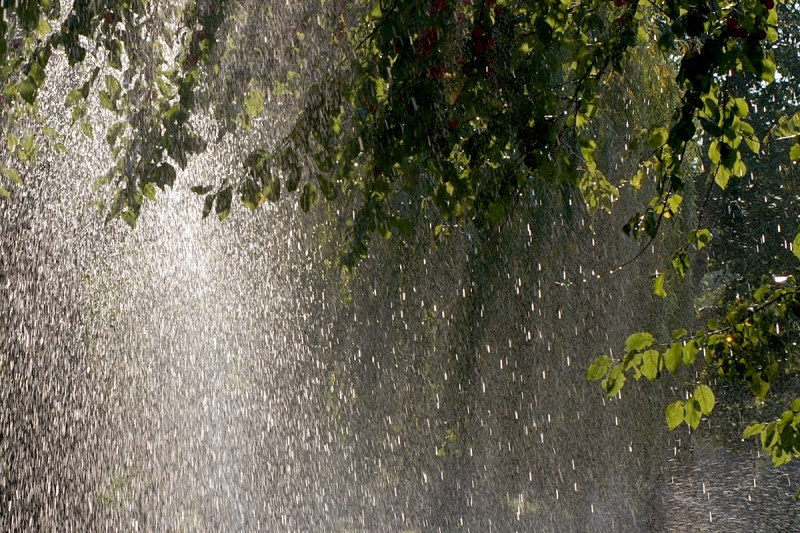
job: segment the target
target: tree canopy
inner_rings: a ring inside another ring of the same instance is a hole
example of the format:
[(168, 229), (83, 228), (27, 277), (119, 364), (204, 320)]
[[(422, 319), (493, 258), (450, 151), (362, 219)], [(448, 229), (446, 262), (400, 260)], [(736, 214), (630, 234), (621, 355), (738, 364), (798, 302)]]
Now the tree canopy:
[[(0, 24), (0, 106), (6, 146), (0, 195), (13, 197), (43, 141), (65, 152), (59, 127), (76, 127), (91, 137), (99, 108), (113, 164), (98, 177), (98, 204), (110, 220), (119, 218), (134, 226), (144, 203), (175, 183), (178, 174), (211, 140), (254, 128), (270, 98), (284, 99), (294, 119), (278, 141), (242, 148), (241, 165), (214, 183), (193, 183), (207, 214), (226, 218), (237, 200), (250, 209), (292, 194), (306, 212), (319, 200), (345, 195), (354, 211), (341, 263), (350, 268), (367, 256), (370, 240), (430, 231), (437, 242), (467, 224), (491, 231), (502, 227), (535, 184), (579, 189), (589, 210), (613, 209), (622, 187), (646, 190), (649, 198), (621, 229), (648, 249), (670, 220), (683, 217), (687, 203), (696, 202), (700, 212), (666, 267), (654, 277), (653, 291), (661, 296), (690, 272), (692, 260), (713, 249), (713, 235), (735, 233), (759, 218), (753, 194), (741, 194), (742, 183), (755, 172), (797, 199), (786, 170), (800, 160), (800, 116), (796, 94), (798, 6), (777, 0), (739, 0), (723, 4), (709, 0), (411, 0), (312, 2), (291, 12), (291, 33), (271, 59), (256, 41), (263, 20), (281, 15), (268, 4), (229, 0), (191, 0), (179, 9), (149, 0), (75, 0), (67, 12), (58, 0), (4, 2)], [(738, 286), (702, 329), (679, 330), (665, 343), (644, 331), (627, 338), (622, 359), (600, 356), (587, 372), (611, 396), (619, 392), (628, 377), (653, 379), (689, 367), (696, 370), (686, 398), (666, 407), (667, 425), (696, 427), (715, 408), (714, 379), (744, 380), (756, 398), (764, 399), (793, 356), (800, 302), (790, 250), (800, 258), (800, 235), (781, 249), (781, 270), (767, 269)], [(749, 425), (744, 436), (757, 436), (778, 465), (800, 455), (800, 399), (778, 419)], [(44, 112), (40, 96), (57, 66), (67, 63), (72, 74), (53, 83), (73, 83), (58, 118)], [(608, 124), (626, 128), (623, 153), (609, 154)], [(713, 226), (715, 205), (735, 209), (742, 223)], [(613, 175), (613, 159), (636, 161), (631, 175)], [(794, 236), (799, 229), (796, 216), (785, 215), (783, 233)], [(420, 211), (437, 221), (428, 228), (414, 223)], [(248, 53), (265, 54), (259, 69), (245, 59)]]

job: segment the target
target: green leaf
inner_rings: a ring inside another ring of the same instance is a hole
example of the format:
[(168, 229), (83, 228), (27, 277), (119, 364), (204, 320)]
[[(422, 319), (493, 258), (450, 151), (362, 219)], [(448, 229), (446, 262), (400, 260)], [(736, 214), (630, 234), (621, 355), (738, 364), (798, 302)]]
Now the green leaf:
[(649, 137), (648, 144), (651, 148), (656, 149), (664, 145), (669, 137), (669, 133), (666, 127), (657, 127), (652, 130)]
[[(756, 302), (760, 302), (764, 301), (767, 294), (771, 291), (772, 287), (771, 285), (764, 285), (757, 289), (753, 297)], [(798, 249), (793, 246), (794, 250)]]
[(664, 289), (664, 285), (666, 278), (666, 272), (661, 272), (657, 277), (653, 285), (653, 293), (657, 296), (663, 298), (668, 295)]
[(622, 365), (618, 365), (613, 367), (606, 378), (601, 382), (601, 386), (609, 397), (613, 396), (618, 393), (625, 384), (626, 378)]
[(759, 435), (765, 430), (766, 424), (762, 423), (757, 423), (746, 427), (742, 434), (743, 438), (750, 438)]
[(741, 118), (746, 117), (749, 113), (749, 108), (747, 102), (743, 98), (735, 97), (730, 100), (730, 105), (736, 116)]
[(82, 134), (89, 139), (93, 139), (93, 127), (91, 122), (87, 119), (82, 120), (79, 127)]
[(318, 177), (319, 186), (325, 199), (330, 201), (336, 199), (338, 192), (336, 187), (334, 183), (327, 179), (321, 176)]
[(591, 364), (587, 370), (586, 377), (587, 381), (595, 381), (604, 377), (608, 373), (611, 368), (612, 361), (610, 357), (606, 355), (601, 355)]
[(18, 185), (22, 185), (25, 183), (17, 170), (9, 168), (4, 168), (6, 169), (2, 169), (2, 174), (8, 178), (14, 183)]
[(670, 430), (673, 430), (679, 426), (684, 420), (684, 401), (679, 400), (667, 406), (665, 413), (667, 423)]
[(660, 353), (655, 350), (647, 350), (642, 355), (642, 362), (640, 369), (642, 373), (647, 379), (651, 381), (655, 380), (658, 376)]
[(691, 398), (685, 403), (684, 410), (684, 420), (692, 429), (696, 429), (698, 427), (702, 417), (702, 411), (699, 402), (695, 399)]
[(712, 412), (715, 405), (715, 396), (711, 388), (706, 385), (698, 385), (695, 389), (693, 395), (694, 398), (699, 404), (701, 411), (704, 415), (708, 415)]
[(207, 186), (201, 186), (197, 185), (199, 186), (194, 186), (190, 188), (191, 192), (192, 192), (199, 195), (204, 195), (210, 192), (213, 188), (213, 186), (205, 185)]
[(114, 76), (110, 75), (105, 75), (105, 85), (111, 99), (116, 100), (120, 96), (122, 88), (118, 80)]
[(647, 332), (639, 332), (628, 337), (625, 342), (625, 353), (627, 354), (640, 351), (650, 347), (654, 343), (654, 339), (653, 335)]
[(760, 374), (756, 373), (748, 377), (748, 383), (751, 393), (758, 398), (764, 399), (768, 393), (770, 388), (770, 384), (761, 378)]
[(157, 192), (156, 186), (152, 183), (145, 183), (141, 189), (143, 195), (148, 199), (152, 201), (156, 201), (156, 190)]
[(10, 192), (6, 189), (2, 187), (0, 187), (0, 196), (7, 198), (10, 198), (11, 196)]
[(792, 161), (800, 161), (800, 143), (793, 145), (790, 150), (789, 155)]
[(673, 374), (677, 372), (682, 362), (683, 346), (677, 342), (671, 345), (669, 349), (664, 352), (664, 360), (667, 370)]
[(279, 201), (280, 197), (281, 189), (281, 183), (279, 179), (275, 177), (270, 177), (267, 179), (262, 180), (263, 186), (262, 184), (261, 193), (265, 198), (271, 202), (275, 202)]
[(219, 192), (216, 197), (215, 211), (220, 221), (224, 221), (230, 213), (232, 198), (232, 187), (228, 186)]
[(264, 92), (260, 90), (253, 90), (245, 97), (244, 104), (246, 114), (251, 119), (259, 117), (264, 109)]
[(715, 169), (714, 176), (715, 183), (724, 191), (727, 187), (731, 174), (730, 170), (722, 165), (718, 165)]
[(114, 102), (110, 96), (106, 91), (100, 91), (98, 95), (100, 102), (102, 107), (108, 110), (113, 111), (115, 110), (115, 106)]
[(712, 236), (710, 230), (706, 229), (701, 229), (696, 232), (695, 237), (695, 243), (697, 250), (700, 250), (711, 242)]
[(74, 105), (85, 98), (82, 91), (76, 89), (67, 94), (65, 101), (65, 107), (70, 107)]
[(244, 205), (250, 209), (253, 210), (257, 208), (263, 197), (261, 195), (261, 190), (259, 186), (252, 178), (247, 178), (241, 186), (240, 190), (241, 194), (241, 200)]
[(216, 198), (216, 194), (209, 194), (205, 197), (204, 204), (202, 215), (203, 219), (207, 218), (211, 212)]
[(35, 32), (40, 39), (44, 38), (52, 31), (52, 27), (44, 16), (40, 16), (38, 24), (35, 30)]
[(300, 204), (301, 208), (304, 212), (308, 212), (316, 200), (317, 194), (315, 187), (311, 184), (304, 184), (300, 199)]
[(696, 340), (692, 340), (683, 345), (683, 364), (688, 366), (695, 362), (696, 356), (699, 350)]
[(795, 256), (799, 259), (800, 259), (800, 233), (798, 233), (794, 239), (792, 245), (792, 250)]
[(153, 178), (154, 177), (155, 182), (162, 190), (167, 186), (171, 187), (173, 186), (177, 176), (175, 168), (170, 164), (161, 162), (155, 169)]
[(32, 105), (35, 101), (36, 97), (36, 86), (30, 79), (26, 79), (19, 83), (17, 89), (19, 94), (23, 99), (27, 103)]

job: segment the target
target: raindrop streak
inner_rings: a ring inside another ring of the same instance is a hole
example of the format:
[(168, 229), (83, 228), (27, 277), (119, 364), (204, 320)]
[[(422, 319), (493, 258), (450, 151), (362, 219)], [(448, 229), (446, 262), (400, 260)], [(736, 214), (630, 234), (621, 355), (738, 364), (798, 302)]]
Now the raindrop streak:
[[(408, 243), (380, 242), (353, 276), (332, 269), (353, 207), (340, 200), (307, 215), (297, 210), (291, 197), (252, 213), (236, 211), (224, 222), (201, 218), (202, 203), (188, 187), (221, 179), (238, 167), (244, 149), (273, 144), (289, 126), (289, 105), (270, 91), (263, 117), (246, 136), (220, 139), (179, 174), (176, 186), (145, 205), (135, 230), (85, 207), (95, 200), (92, 182), (112, 165), (103, 140), (89, 141), (72, 132), (63, 141), (73, 149), (67, 160), (43, 148), (42, 163), (19, 194), (0, 208), (0, 531), (415, 531), (552, 531), (556, 532), (793, 531), (800, 519), (786, 487), (797, 479), (797, 468), (773, 471), (765, 458), (726, 450), (706, 434), (668, 433), (661, 410), (676, 394), (666, 387), (626, 387), (625, 397), (606, 398), (583, 375), (592, 358), (620, 346), (628, 332), (667, 326), (665, 318), (692, 319), (691, 303), (665, 310), (653, 301), (648, 274), (657, 268), (655, 254), (646, 254), (625, 273), (572, 282), (616, 267), (618, 258), (634, 256), (638, 245), (617, 231), (620, 224), (590, 224), (576, 192), (542, 186), (518, 206), (500, 239), (470, 227), (454, 233), (445, 247), (430, 247), (426, 234)], [(325, 14), (305, 13), (302, 2), (244, 2), (235, 20), (252, 40), (236, 63), (268, 80), (290, 53), (282, 38)], [(66, 59), (53, 56), (54, 72), (39, 97), (44, 110), (61, 105), (68, 91)], [(323, 65), (329, 35), (307, 32), (308, 65)], [(97, 131), (111, 127), (98, 108), (88, 110)], [(620, 212), (632, 212), (638, 201), (623, 193), (617, 201)], [(618, 161), (621, 175), (635, 159)]]

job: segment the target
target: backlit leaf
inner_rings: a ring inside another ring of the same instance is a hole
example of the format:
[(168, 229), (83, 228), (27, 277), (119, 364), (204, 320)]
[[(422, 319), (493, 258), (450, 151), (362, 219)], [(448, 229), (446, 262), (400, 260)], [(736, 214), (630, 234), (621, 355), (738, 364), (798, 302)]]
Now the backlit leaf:
[(642, 362), (640, 369), (643, 375), (651, 381), (655, 380), (658, 376), (660, 353), (655, 350), (647, 350), (642, 355)]
[(695, 389), (693, 395), (694, 399), (698, 402), (702, 413), (705, 415), (709, 415), (712, 411), (715, 405), (715, 396), (711, 388), (706, 385), (698, 385)]
[(670, 430), (677, 428), (680, 424), (684, 422), (684, 401), (679, 400), (667, 406), (665, 413), (667, 423)]
[(670, 348), (664, 352), (664, 359), (665, 365), (668, 371), (674, 374), (676, 373), (680, 366), (682, 361), (683, 348), (680, 343), (675, 343), (670, 346)]
[(612, 361), (610, 357), (606, 355), (602, 355), (595, 360), (589, 367), (586, 374), (586, 380), (593, 381), (603, 378), (610, 370)]
[(667, 296), (666, 290), (665, 292), (664, 287), (666, 277), (666, 273), (662, 271), (656, 278), (653, 285), (653, 292), (655, 295), (663, 298)]
[(696, 429), (699, 425), (702, 417), (702, 411), (698, 401), (692, 398), (687, 400), (684, 407), (684, 420), (692, 429)]
[(654, 343), (654, 339), (653, 335), (647, 332), (639, 332), (628, 337), (625, 342), (625, 350), (626, 354), (641, 351), (649, 347)]

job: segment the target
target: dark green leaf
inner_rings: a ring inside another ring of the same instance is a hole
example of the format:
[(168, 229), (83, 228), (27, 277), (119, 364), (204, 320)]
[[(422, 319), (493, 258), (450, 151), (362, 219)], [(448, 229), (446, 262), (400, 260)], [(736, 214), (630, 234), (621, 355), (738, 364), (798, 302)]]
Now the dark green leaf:
[(619, 392), (625, 384), (626, 378), (622, 365), (618, 365), (613, 367), (606, 378), (601, 382), (601, 386), (608, 396), (613, 396)]
[(207, 218), (211, 212), (213, 208), (216, 196), (215, 194), (209, 194), (205, 197), (204, 204), (202, 214), (202, 218)]
[(316, 200), (317, 194), (315, 187), (311, 184), (305, 184), (300, 198), (300, 204), (301, 208), (304, 212), (308, 212)]
[(224, 221), (230, 213), (232, 198), (232, 186), (227, 186), (218, 193), (216, 199), (215, 211), (220, 221)]
[(32, 105), (35, 101), (36, 97), (36, 86), (30, 79), (26, 79), (18, 84), (17, 89), (19, 94), (25, 102)]

